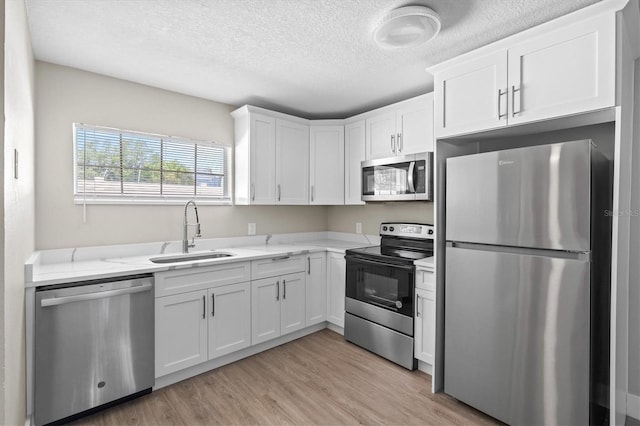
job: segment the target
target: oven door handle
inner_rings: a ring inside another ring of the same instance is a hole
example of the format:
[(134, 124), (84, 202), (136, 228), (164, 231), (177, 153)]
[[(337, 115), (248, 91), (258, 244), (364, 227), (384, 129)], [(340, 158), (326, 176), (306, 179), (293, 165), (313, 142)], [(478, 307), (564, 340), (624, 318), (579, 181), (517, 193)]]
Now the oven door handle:
[(361, 257), (353, 257), (346, 257), (347, 262), (351, 261), (357, 263), (361, 263), (379, 266), (383, 266), (390, 267), (403, 270), (411, 271), (415, 270), (413, 266), (402, 265), (384, 262), (382, 261), (365, 259)]

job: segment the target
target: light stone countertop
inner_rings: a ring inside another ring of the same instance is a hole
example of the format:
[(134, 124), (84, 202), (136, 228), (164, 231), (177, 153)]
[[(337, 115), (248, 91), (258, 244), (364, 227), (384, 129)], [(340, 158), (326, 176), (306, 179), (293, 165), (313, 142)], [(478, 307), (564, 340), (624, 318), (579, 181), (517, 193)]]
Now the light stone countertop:
[[(347, 249), (375, 245), (379, 242), (375, 237), (366, 239), (361, 235), (349, 240), (344, 235), (323, 235), (341, 233), (319, 232), (320, 235), (305, 235), (321, 237), (317, 239), (307, 239), (300, 241), (277, 241), (266, 244), (252, 244), (241, 246), (234, 246), (238, 241), (229, 242), (229, 247), (221, 247), (200, 249), (200, 243), (196, 249), (192, 249), (189, 253), (206, 253), (212, 250), (233, 253), (231, 257), (190, 261), (175, 263), (155, 264), (149, 258), (179, 254), (174, 250), (161, 254), (155, 245), (147, 244), (134, 247), (124, 246), (118, 251), (118, 246), (84, 249), (85, 253), (92, 250), (91, 254), (76, 254), (80, 249), (55, 250), (36, 252), (25, 265), (25, 287), (32, 287), (118, 277), (129, 275), (152, 273), (170, 270), (176, 270), (253, 260), (277, 256), (294, 255), (322, 251), (328, 251), (342, 253)], [(208, 245), (218, 246), (220, 242)], [(254, 242), (255, 239), (243, 242)], [(119, 251), (124, 254), (118, 256)]]
[(435, 268), (434, 262), (434, 258), (433, 256), (422, 259), (414, 261), (414, 265), (417, 267), (434, 270)]

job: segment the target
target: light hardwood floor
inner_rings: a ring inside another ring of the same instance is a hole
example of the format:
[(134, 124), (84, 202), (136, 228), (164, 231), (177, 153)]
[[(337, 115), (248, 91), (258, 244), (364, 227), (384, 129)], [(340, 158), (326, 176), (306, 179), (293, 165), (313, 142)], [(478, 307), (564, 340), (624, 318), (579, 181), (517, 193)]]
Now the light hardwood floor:
[(498, 424), (495, 420), (444, 394), (431, 394), (431, 377), (419, 371), (411, 372), (345, 341), (343, 337), (329, 330), (322, 331), (162, 389), (143, 397), (79, 420), (76, 425), (231, 425), (280, 424), (313, 425), (381, 424), (390, 425), (447, 425)]

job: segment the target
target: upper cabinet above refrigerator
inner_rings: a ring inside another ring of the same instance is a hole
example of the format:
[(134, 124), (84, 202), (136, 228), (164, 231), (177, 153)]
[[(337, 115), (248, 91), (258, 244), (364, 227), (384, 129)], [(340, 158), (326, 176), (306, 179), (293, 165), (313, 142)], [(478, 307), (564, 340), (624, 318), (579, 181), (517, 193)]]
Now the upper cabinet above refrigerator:
[(615, 28), (615, 13), (610, 13), (549, 30), (536, 27), (501, 41), (495, 47), (489, 46), (428, 69), (434, 76), (435, 104), (435, 135), (439, 138), (461, 135), (508, 126), (571, 115), (615, 106), (616, 39)]

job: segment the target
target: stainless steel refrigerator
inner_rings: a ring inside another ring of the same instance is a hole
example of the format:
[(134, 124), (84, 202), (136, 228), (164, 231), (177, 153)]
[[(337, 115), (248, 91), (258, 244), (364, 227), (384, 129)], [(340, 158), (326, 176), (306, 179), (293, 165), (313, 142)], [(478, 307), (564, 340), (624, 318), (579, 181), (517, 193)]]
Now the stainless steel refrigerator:
[(581, 424), (602, 424), (607, 417), (609, 370), (609, 334), (611, 215), (611, 164), (594, 146), (591, 140), (576, 141), (482, 153), (446, 159), (446, 233), (444, 387), (446, 393), (506, 423), (522, 425)]

